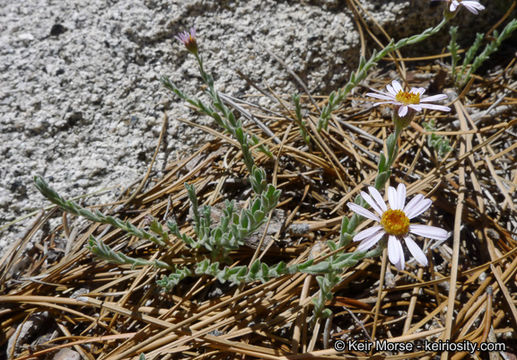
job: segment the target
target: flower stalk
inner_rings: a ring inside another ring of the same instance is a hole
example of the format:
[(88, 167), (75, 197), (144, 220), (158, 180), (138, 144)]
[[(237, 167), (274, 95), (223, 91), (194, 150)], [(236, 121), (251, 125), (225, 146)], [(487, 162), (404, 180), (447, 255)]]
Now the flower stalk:
[[(224, 103), (215, 87), (212, 75), (205, 71), (202, 58), (199, 52), (194, 30), (193, 27), (189, 33), (180, 34), (177, 38), (197, 60), (199, 70), (202, 80), (207, 86), (206, 92), (211, 100), (212, 104), (208, 105), (204, 104), (201, 100), (190, 97), (181, 91), (176, 85), (172, 83), (168, 77), (163, 76), (161, 80), (164, 86), (192, 105), (199, 111), (213, 118), (219, 126), (232, 135), (238, 142), (241, 148), (244, 162), (250, 175), (250, 180), (258, 170), (252, 155), (251, 148), (253, 145), (253, 137), (250, 137), (245, 131), (241, 120), (237, 118), (233, 112)], [(265, 183), (258, 187), (253, 186), (254, 193), (259, 194), (265, 190)]]

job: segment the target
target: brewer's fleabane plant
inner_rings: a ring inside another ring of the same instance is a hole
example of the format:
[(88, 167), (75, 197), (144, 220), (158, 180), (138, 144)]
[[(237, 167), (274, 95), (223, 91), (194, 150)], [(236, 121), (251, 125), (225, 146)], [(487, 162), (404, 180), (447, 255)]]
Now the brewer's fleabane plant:
[[(447, 239), (448, 233), (440, 228), (409, 222), (430, 207), (431, 201), (418, 194), (405, 205), (406, 188), (401, 183), (396, 190), (390, 187), (388, 192), (389, 209), (379, 192), (389, 181), (393, 165), (397, 156), (399, 135), (417, 113), (424, 109), (450, 111), (449, 107), (432, 103), (446, 99), (447, 95), (424, 96), (425, 88), (412, 88), (406, 92), (396, 79), (387, 88), (387, 93), (375, 90), (367, 95), (379, 100), (375, 105), (386, 104), (394, 105), (394, 129), (386, 140), (385, 150), (379, 154), (376, 178), (368, 193), (362, 192), (348, 206), (355, 213), (349, 218), (343, 217), (339, 239), (327, 240), (327, 248), (320, 258), (311, 258), (303, 263), (289, 264), (282, 262), (270, 266), (255, 258), (248, 264), (230, 257), (244, 245), (246, 238), (258, 231), (267, 221), (279, 202), (281, 193), (276, 186), (268, 182), (266, 171), (258, 165), (253, 157), (253, 148), (268, 153), (258, 138), (246, 132), (240, 119), (229, 106), (236, 107), (216, 90), (213, 77), (204, 67), (195, 29), (191, 28), (189, 32), (180, 33), (176, 38), (197, 60), (200, 76), (206, 86), (207, 102), (187, 95), (166, 77), (161, 79), (165, 86), (202, 113), (212, 117), (222, 130), (237, 139), (242, 155), (242, 160), (248, 171), (249, 184), (253, 191), (245, 206), (239, 208), (234, 201), (225, 201), (219, 215), (215, 214), (215, 208), (200, 203), (193, 185), (185, 184), (190, 205), (193, 233), (183, 232), (175, 222), (169, 222), (164, 226), (154, 219), (144, 230), (130, 223), (96, 212), (91, 212), (70, 201), (64, 200), (40, 178), (36, 178), (36, 185), (45, 196), (65, 210), (93, 221), (106, 223), (142, 239), (150, 240), (163, 250), (182, 241), (179, 248), (195, 254), (193, 260), (186, 259), (178, 264), (170, 262), (168, 255), (149, 260), (129, 256), (120, 251), (116, 251), (99, 239), (91, 237), (88, 246), (89, 250), (100, 258), (114, 263), (135, 266), (152, 266), (166, 272), (157, 284), (164, 289), (170, 290), (186, 277), (198, 275), (210, 275), (223, 282), (227, 281), (236, 284), (258, 280), (265, 282), (272, 278), (300, 272), (308, 273), (316, 276), (320, 290), (314, 297), (314, 318), (330, 316), (331, 310), (324, 307), (333, 296), (333, 288), (340, 282), (344, 269), (352, 267), (364, 259), (378, 257), (387, 248), (390, 261), (400, 270), (404, 269), (405, 259), (401, 244), (403, 240), (411, 253), (421, 265), (428, 264), (425, 255), (412, 238), (411, 234), (442, 240)], [(448, 20), (444, 19), (440, 24), (421, 33), (396, 42), (392, 41), (378, 53), (374, 52), (369, 61), (362, 57), (359, 67), (345, 87), (330, 94), (327, 106), (323, 108), (318, 125), (318, 129), (326, 128), (332, 112), (346, 98), (347, 94), (367, 76), (368, 70), (389, 53), (405, 46), (419, 42), (438, 32)], [(295, 120), (306, 143), (310, 145), (310, 129), (303, 120), (299, 96), (293, 96), (295, 107)], [(377, 225), (356, 234), (356, 228), (366, 218), (376, 221)], [(347, 252), (346, 247), (352, 240), (362, 242), (354, 252)], [(366, 210), (369, 205), (375, 211)]]
[[(230, 262), (228, 255), (230, 251), (237, 249), (244, 244), (246, 238), (259, 229), (260, 226), (266, 221), (270, 212), (276, 207), (280, 196), (280, 190), (277, 190), (273, 185), (267, 183), (267, 177), (264, 170), (256, 165), (250, 148), (258, 143), (258, 139), (248, 135), (243, 127), (242, 121), (225, 105), (218, 91), (215, 88), (213, 76), (205, 71), (201, 54), (199, 53), (195, 29), (180, 34), (176, 37), (186, 48), (190, 53), (194, 55), (199, 65), (199, 71), (202, 79), (207, 86), (206, 92), (211, 101), (211, 104), (205, 104), (200, 100), (189, 97), (177, 87), (166, 77), (162, 78), (163, 84), (173, 92), (196, 107), (199, 111), (212, 117), (220, 127), (232, 135), (238, 141), (243, 155), (243, 160), (249, 172), (249, 178), (250, 184), (257, 197), (250, 199), (249, 206), (238, 213), (234, 203), (226, 200), (225, 207), (219, 224), (216, 225), (211, 223), (211, 208), (207, 205), (200, 208), (197, 203), (197, 197), (193, 186), (186, 185), (193, 212), (194, 228), (196, 234), (196, 240), (185, 234), (182, 234), (175, 223), (168, 223), (169, 230), (194, 250), (203, 247), (210, 252), (210, 260), (207, 259), (199, 269), (206, 269), (206, 274), (217, 276), (218, 271), (223, 271), (218, 277), (222, 279), (251, 279), (255, 277), (243, 277), (242, 271), (235, 277), (229, 276), (228, 269), (226, 269), (226, 276), (223, 276), (224, 270), (219, 269), (219, 262)], [(262, 276), (261, 279), (267, 278)]]
[(369, 187), (369, 194), (361, 191), (361, 196), (375, 212), (371, 212), (363, 207), (353, 203), (346, 204), (352, 211), (364, 217), (379, 223), (356, 234), (352, 241), (361, 241), (356, 251), (366, 251), (378, 243), (383, 237), (388, 236), (388, 255), (390, 262), (394, 264), (398, 270), (403, 270), (405, 265), (405, 258), (401, 242), (403, 238), (410, 252), (419, 264), (427, 266), (427, 259), (424, 253), (409, 234), (422, 236), (438, 240), (447, 240), (448, 232), (443, 229), (433, 226), (418, 224), (411, 224), (410, 221), (424, 212), (431, 206), (432, 201), (419, 194), (415, 195), (406, 205), (406, 186), (400, 183), (396, 189), (390, 186), (388, 190), (389, 209), (378, 190), (373, 187)]
[[(219, 280), (238, 282), (259, 280), (266, 281), (273, 277), (297, 271), (297, 267), (288, 267), (282, 263), (270, 267), (258, 260), (254, 262), (252, 268), (243, 267), (219, 269), (219, 263), (232, 263), (228, 253), (242, 246), (247, 238), (259, 229), (266, 221), (278, 203), (281, 191), (267, 181), (267, 176), (265, 170), (255, 165), (250, 146), (256, 145), (258, 149), (265, 148), (256, 137), (246, 135), (242, 123), (224, 103), (214, 86), (213, 77), (204, 70), (197, 43), (195, 29), (191, 28), (190, 32), (181, 33), (176, 37), (197, 59), (201, 76), (207, 87), (207, 93), (212, 102), (208, 105), (197, 99), (190, 98), (170, 82), (168, 78), (161, 79), (165, 86), (193, 105), (200, 111), (214, 118), (218, 124), (236, 138), (243, 154), (243, 160), (249, 171), (249, 183), (255, 194), (248, 201), (248, 205), (241, 210), (231, 201), (226, 201), (220, 221), (214, 224), (211, 206), (198, 204), (197, 196), (193, 185), (185, 184), (192, 211), (195, 236), (192, 237), (180, 231), (176, 223), (168, 222), (166, 228), (153, 218), (148, 225), (149, 231), (141, 229), (129, 222), (88, 210), (71, 201), (65, 200), (45, 183), (41, 177), (35, 177), (35, 183), (42, 194), (66, 211), (86, 218), (93, 221), (111, 225), (139, 238), (151, 241), (162, 248), (172, 244), (171, 235), (206, 259), (197, 264), (188, 264), (184, 266), (175, 266), (161, 260), (147, 260), (129, 256), (120, 251), (115, 251), (101, 240), (91, 236), (87, 246), (90, 251), (101, 259), (120, 265), (125, 264), (133, 266), (150, 266), (171, 271), (157, 283), (166, 290), (170, 290), (181, 280), (194, 274), (194, 265), (196, 274), (204, 274), (216, 276)], [(207, 250), (208, 254), (201, 252), (201, 248)], [(311, 261), (306, 266), (311, 266)]]

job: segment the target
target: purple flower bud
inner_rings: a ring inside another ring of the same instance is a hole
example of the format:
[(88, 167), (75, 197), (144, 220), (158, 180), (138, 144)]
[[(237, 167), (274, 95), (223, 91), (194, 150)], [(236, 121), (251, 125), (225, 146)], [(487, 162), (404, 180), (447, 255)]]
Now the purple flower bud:
[(198, 48), (196, 40), (196, 31), (194, 27), (192, 27), (189, 32), (184, 32), (177, 35), (176, 38), (177, 39), (186, 47), (188, 51), (195, 55), (197, 54), (198, 50)]

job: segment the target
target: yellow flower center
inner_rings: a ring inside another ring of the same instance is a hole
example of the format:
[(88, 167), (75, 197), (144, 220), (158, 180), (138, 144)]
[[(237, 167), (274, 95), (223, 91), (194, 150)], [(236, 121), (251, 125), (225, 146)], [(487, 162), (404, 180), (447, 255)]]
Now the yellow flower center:
[(396, 100), (404, 104), (419, 104), (420, 102), (420, 96), (417, 92), (417, 94), (410, 92), (406, 92), (402, 90), (398, 92), (396, 96)]
[(409, 219), (406, 215), (402, 210), (391, 210), (391, 209), (384, 212), (381, 219), (381, 224), (386, 232), (391, 235), (399, 236), (407, 234), (409, 227), (410, 223)]

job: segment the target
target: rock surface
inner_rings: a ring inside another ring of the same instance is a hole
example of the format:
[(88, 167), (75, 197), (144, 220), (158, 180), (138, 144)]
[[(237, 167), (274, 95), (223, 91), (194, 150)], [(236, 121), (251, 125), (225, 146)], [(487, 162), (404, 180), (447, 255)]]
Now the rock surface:
[(15, 332), (9, 338), (6, 350), (6, 354), (13, 354), (16, 356), (23, 351), (22, 350), (23, 346), (29, 345), (45, 332), (44, 331), (49, 319), (49, 313), (47, 311), (33, 314), (24, 322), (19, 324)]
[(77, 352), (67, 348), (59, 350), (53, 357), (52, 360), (79, 360), (81, 359), (81, 355)]
[[(178, 118), (211, 123), (207, 119), (194, 113), (161, 86), (160, 75), (167, 75), (188, 94), (200, 94), (202, 90), (194, 61), (174, 38), (177, 33), (195, 25), (207, 69), (214, 73), (218, 90), (236, 97), (257, 92), (235, 73), (240, 71), (261, 87), (271, 87), (278, 94), (290, 95), (301, 89), (284, 69), (264, 48), (275, 54), (303, 79), (313, 93), (325, 94), (345, 83), (351, 70), (357, 65), (360, 42), (352, 12), (342, 0), (303, 1), (253, 0), (246, 1), (190, 0), (57, 1), (43, 0), (16, 1), (0, 0), (0, 160), (0, 227), (6, 228), (0, 234), (0, 254), (17, 238), (30, 219), (6, 227), (12, 221), (50, 204), (35, 190), (32, 178), (37, 174), (42, 176), (59, 192), (67, 198), (104, 189), (110, 190), (102, 195), (88, 200), (88, 204), (107, 202), (116, 198), (120, 191), (144, 175), (157, 143), (164, 112), (170, 117), (167, 132), (169, 158), (181, 157), (206, 140), (207, 136), (180, 123)], [(396, 38), (412, 34), (440, 21), (443, 4), (426, 1), (362, 0), (364, 8)], [(433, 41), (426, 54), (441, 50), (445, 42)], [(154, 169), (162, 169), (167, 155), (161, 151)], [(477, 19), (463, 9), (461, 16), (466, 24)]]

